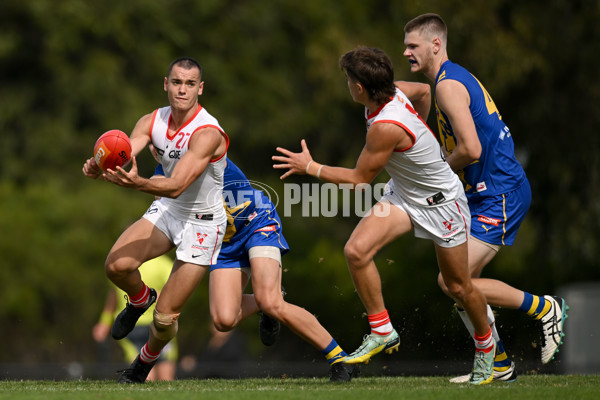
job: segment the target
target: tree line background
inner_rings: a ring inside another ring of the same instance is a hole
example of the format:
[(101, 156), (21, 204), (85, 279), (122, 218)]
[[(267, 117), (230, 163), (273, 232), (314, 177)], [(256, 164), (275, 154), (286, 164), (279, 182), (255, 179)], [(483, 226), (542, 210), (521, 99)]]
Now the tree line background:
[[(383, 48), (394, 61), (396, 79), (425, 81), (421, 75), (412, 75), (403, 54), (403, 26), (410, 18), (425, 12), (438, 12), (449, 24), (449, 58), (467, 67), (488, 88), (510, 129), (533, 190), (533, 204), (512, 248), (504, 248), (484, 273), (532, 293), (549, 294), (565, 283), (598, 280), (600, 197), (598, 114), (600, 81), (596, 79), (600, 37), (600, 2), (592, 1), (515, 2), (510, 0), (434, 1), (403, 2), (390, 0), (357, 1), (287, 0), (258, 1), (208, 0), (140, 0), (92, 2), (80, 0), (2, 0), (0, 8), (0, 324), (4, 329), (0, 362), (93, 361), (97, 355), (90, 329), (99, 317), (108, 283), (102, 266), (108, 250), (124, 228), (143, 214), (151, 200), (151, 196), (85, 178), (80, 170), (100, 133), (117, 128), (129, 133), (140, 116), (168, 103), (162, 85), (169, 62), (182, 55), (195, 57), (204, 67), (205, 91), (199, 101), (216, 117), (232, 139), (228, 156), (252, 179), (266, 184), (281, 196), (284, 187), (270, 161), (277, 145), (296, 150), (304, 137), (316, 161), (352, 167), (364, 143), (363, 107), (352, 102), (337, 62), (340, 56), (360, 44)], [(289, 300), (312, 311), (345, 349), (352, 352), (368, 329), (363, 307), (355, 292), (343, 257), (343, 246), (357, 222), (358, 217), (301, 218), (299, 205), (291, 218), (283, 218), (284, 232), (293, 250), (284, 259), (283, 281)], [(385, 248), (376, 258), (382, 277), (386, 303), (403, 341), (400, 359), (470, 358), (470, 342), (457, 316), (452, 314), (452, 303), (436, 286), (437, 267), (431, 243), (408, 235)], [(182, 354), (199, 354), (208, 337), (207, 281), (203, 281), (181, 317), (180, 341)], [(319, 354), (284, 328), (276, 352), (262, 347), (257, 336), (257, 318), (251, 318), (238, 328), (247, 336), (250, 356), (268, 359), (303, 360), (319, 359)], [(538, 359), (536, 325), (519, 312), (500, 310), (501, 332), (509, 354)], [(147, 152), (138, 161), (142, 175), (150, 176), (155, 164)], [(292, 177), (288, 182), (315, 183), (308, 177)], [(438, 128), (432, 111), (428, 121), (435, 132)], [(388, 180), (383, 172), (376, 182)]]

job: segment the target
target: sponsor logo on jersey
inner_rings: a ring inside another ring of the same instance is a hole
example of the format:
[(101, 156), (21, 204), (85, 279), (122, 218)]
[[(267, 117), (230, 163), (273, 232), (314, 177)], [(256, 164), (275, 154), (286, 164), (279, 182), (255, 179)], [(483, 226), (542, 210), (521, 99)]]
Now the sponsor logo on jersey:
[(500, 224), (501, 220), (489, 217), (483, 216), (484, 215), (479, 215), (478, 217), (478, 221), (482, 222), (489, 225), (497, 226)]
[(487, 190), (487, 187), (485, 182), (480, 182), (476, 184), (476, 189), (475, 189), (477, 193)]
[(263, 227), (256, 230), (253, 232), (274, 232), (276, 230), (276, 226), (275, 225), (271, 225), (269, 226)]
[(506, 136), (507, 137), (510, 137), (511, 135), (509, 128), (505, 126), (500, 132), (499, 137), (500, 140), (504, 140)]
[(428, 204), (429, 205), (436, 205), (441, 203), (445, 201), (445, 199), (444, 195), (440, 192), (439, 192), (434, 195), (427, 198), (426, 201)]
[(182, 154), (182, 151), (180, 150), (173, 150), (169, 151), (168, 155), (170, 159), (180, 159)]
[(158, 212), (158, 208), (159, 207), (153, 206), (147, 210), (146, 214), (149, 215), (154, 214)]

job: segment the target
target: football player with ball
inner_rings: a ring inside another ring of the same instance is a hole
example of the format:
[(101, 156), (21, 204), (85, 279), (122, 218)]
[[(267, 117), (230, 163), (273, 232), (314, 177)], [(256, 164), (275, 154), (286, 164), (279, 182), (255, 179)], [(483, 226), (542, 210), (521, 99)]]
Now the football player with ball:
[[(119, 378), (119, 382), (126, 383), (144, 382), (164, 347), (177, 333), (179, 315), (189, 297), (208, 270), (208, 266), (215, 263), (220, 251), (227, 220), (222, 200), (223, 178), (229, 139), (217, 120), (200, 105), (198, 99), (203, 90), (202, 70), (198, 62), (190, 58), (179, 58), (172, 62), (164, 81), (164, 88), (170, 105), (158, 109), (141, 117), (130, 135), (131, 168), (128, 172), (121, 167), (128, 161), (127, 141), (108, 135), (98, 142), (93, 156), (84, 163), (83, 174), (94, 179), (100, 178), (114, 184), (160, 197), (141, 218), (126, 229), (117, 240), (108, 254), (105, 264), (106, 275), (115, 285), (127, 293), (130, 302), (115, 320), (111, 330), (114, 339), (122, 339), (133, 329), (138, 319), (156, 300), (156, 292), (142, 281), (138, 268), (145, 262), (166, 253), (176, 246), (176, 257), (171, 274), (161, 293), (154, 312), (149, 339), (134, 362)], [(164, 179), (149, 179), (139, 176), (135, 156), (151, 144), (158, 150), (165, 173)], [(115, 153), (115, 159), (105, 159)]]

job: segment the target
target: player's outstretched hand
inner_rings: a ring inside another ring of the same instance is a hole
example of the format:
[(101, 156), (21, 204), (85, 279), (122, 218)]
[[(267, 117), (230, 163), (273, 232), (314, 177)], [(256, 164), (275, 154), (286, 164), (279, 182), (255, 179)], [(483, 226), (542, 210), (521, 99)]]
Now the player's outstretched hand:
[(273, 161), (279, 162), (279, 164), (274, 164), (272, 168), (279, 169), (289, 169), (279, 179), (284, 179), (292, 174), (306, 174), (308, 165), (312, 160), (312, 158), (306, 144), (306, 141), (302, 138), (301, 143), (302, 152), (298, 153), (295, 153), (281, 147), (277, 147), (276, 150), (283, 155), (277, 156), (272, 156)]
[(115, 170), (107, 169), (103, 174), (104, 179), (120, 186), (134, 188), (138, 187), (140, 180), (144, 179), (139, 176), (138, 173), (137, 162), (136, 157), (132, 157), (131, 164), (131, 168), (129, 172), (128, 172), (118, 165)]

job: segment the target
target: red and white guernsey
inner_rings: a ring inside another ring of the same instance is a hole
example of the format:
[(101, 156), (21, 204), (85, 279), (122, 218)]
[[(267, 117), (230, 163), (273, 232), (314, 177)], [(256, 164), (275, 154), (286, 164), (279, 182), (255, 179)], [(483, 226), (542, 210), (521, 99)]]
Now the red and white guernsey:
[(404, 93), (397, 89), (395, 94), (390, 101), (371, 114), (366, 113), (367, 129), (377, 123), (391, 123), (402, 127), (412, 138), (413, 144), (409, 147), (393, 152), (385, 167), (394, 182), (396, 192), (409, 203), (422, 206), (444, 204), (457, 199), (464, 191), (459, 179), (442, 157), (440, 146), (434, 134), (417, 113)]
[[(202, 174), (177, 198), (162, 198), (161, 201), (169, 207), (169, 211), (182, 220), (199, 223), (218, 224), (226, 220), (226, 215), (223, 204), (223, 180), (226, 163), (226, 151), (225, 154), (217, 159), (211, 160)], [(168, 129), (171, 116), (171, 107), (167, 106), (154, 111), (150, 134), (152, 143), (161, 159), (161, 163), (166, 177), (170, 177), (175, 166), (188, 149), (189, 141), (193, 134), (202, 128), (210, 127), (218, 129), (224, 136), (229, 146), (229, 139), (215, 118), (208, 113), (203, 107), (199, 106), (195, 114), (174, 134), (168, 136)]]

